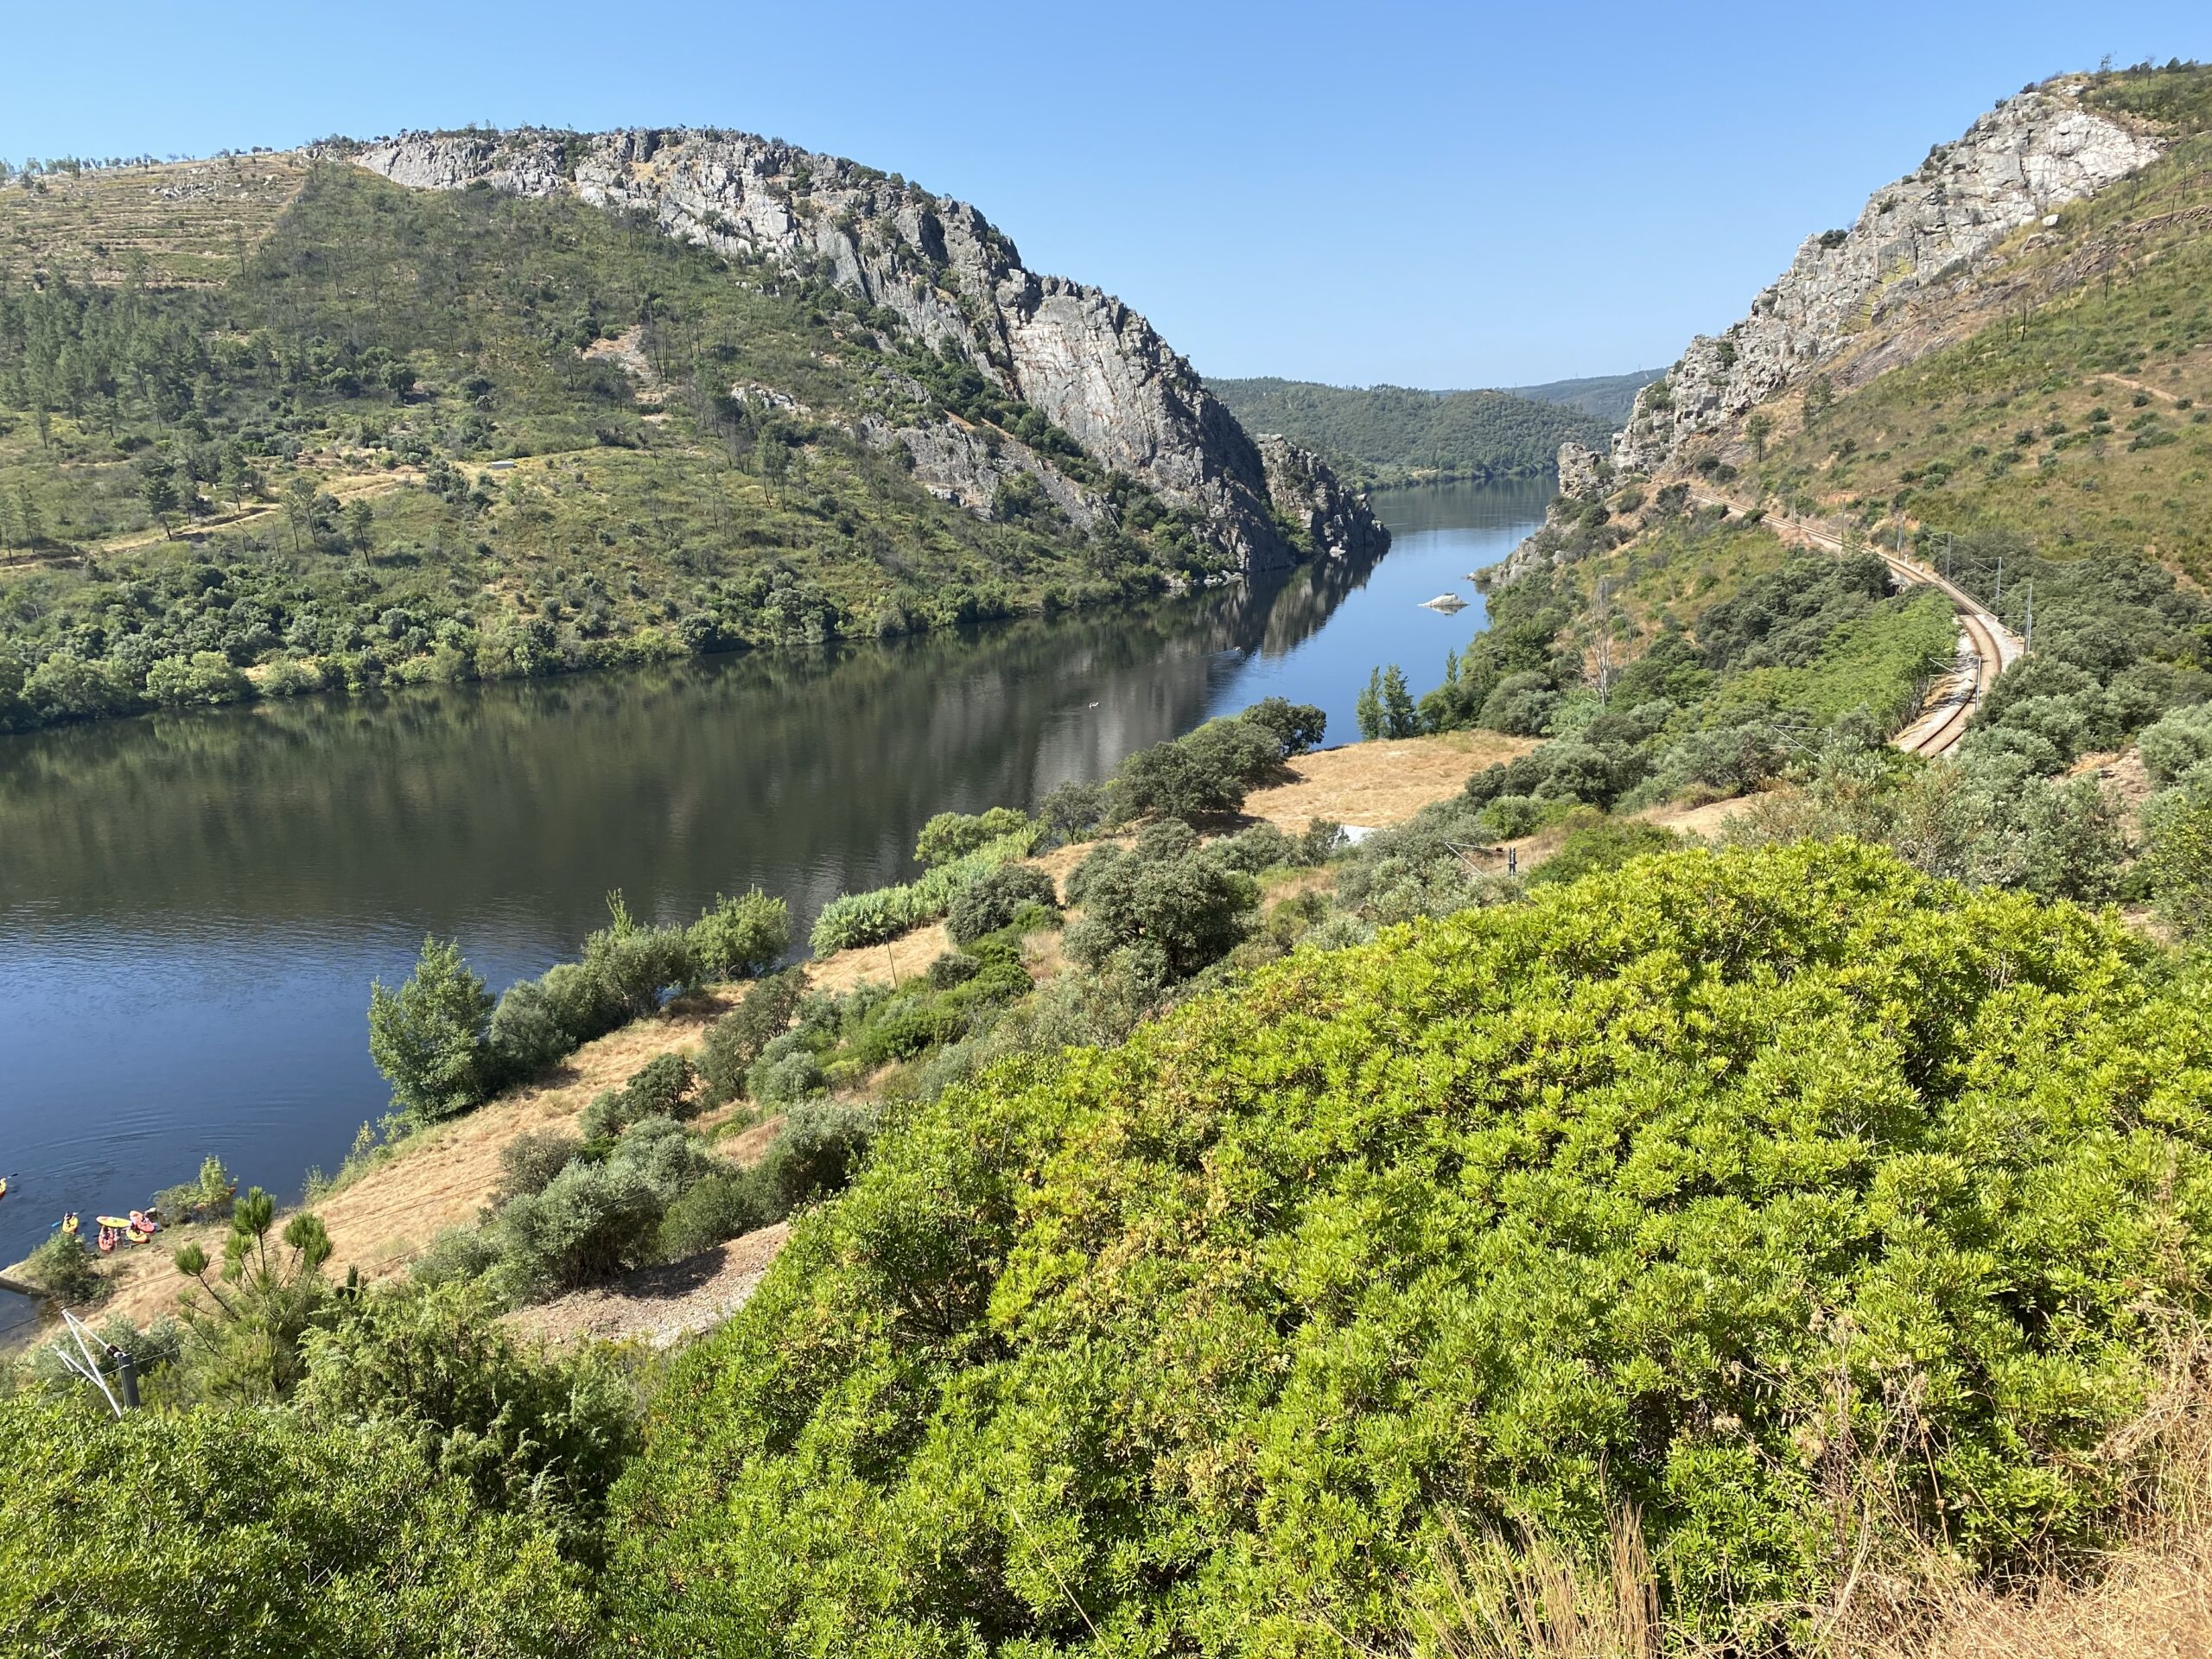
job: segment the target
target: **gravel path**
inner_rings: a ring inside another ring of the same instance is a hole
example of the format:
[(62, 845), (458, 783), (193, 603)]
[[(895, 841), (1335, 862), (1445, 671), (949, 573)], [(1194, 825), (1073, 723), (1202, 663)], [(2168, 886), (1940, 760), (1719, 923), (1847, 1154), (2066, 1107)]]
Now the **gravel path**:
[(789, 1236), (788, 1224), (779, 1223), (677, 1262), (639, 1270), (505, 1316), (505, 1322), (519, 1333), (558, 1344), (586, 1340), (644, 1341), (662, 1349), (723, 1323), (748, 1300)]

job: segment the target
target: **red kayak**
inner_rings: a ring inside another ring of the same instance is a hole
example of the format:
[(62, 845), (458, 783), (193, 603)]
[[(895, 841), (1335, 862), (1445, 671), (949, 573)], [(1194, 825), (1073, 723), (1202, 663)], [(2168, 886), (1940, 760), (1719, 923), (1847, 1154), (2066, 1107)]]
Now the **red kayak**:
[(116, 1247), (116, 1234), (112, 1228), (103, 1226), (99, 1232), (97, 1242), (99, 1250), (104, 1254), (111, 1254)]
[(146, 1211), (132, 1210), (128, 1212), (130, 1227), (149, 1236), (159, 1230), (159, 1224), (149, 1217)]

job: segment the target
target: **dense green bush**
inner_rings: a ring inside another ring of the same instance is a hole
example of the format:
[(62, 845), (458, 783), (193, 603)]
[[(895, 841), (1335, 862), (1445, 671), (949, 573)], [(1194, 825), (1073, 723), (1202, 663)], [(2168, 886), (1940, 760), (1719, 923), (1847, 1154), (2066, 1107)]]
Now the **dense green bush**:
[(715, 1022), (707, 1033), (697, 1065), (702, 1081), (701, 1107), (711, 1108), (744, 1095), (746, 1073), (767, 1044), (788, 1027), (806, 983), (803, 971), (792, 968), (750, 986), (734, 1009)]
[(1026, 908), (1035, 906), (1058, 909), (1057, 893), (1052, 876), (1034, 865), (1011, 861), (988, 872), (967, 886), (953, 900), (947, 912), (947, 931), (957, 944), (969, 944), (1007, 925)]
[(582, 1143), (575, 1137), (553, 1129), (523, 1132), (503, 1145), (499, 1152), (500, 1181), (493, 1200), (495, 1205), (515, 1198), (540, 1193), (575, 1157)]
[(710, 1173), (688, 1189), (669, 1207), (661, 1222), (657, 1242), (658, 1253), (664, 1260), (680, 1261), (766, 1225), (780, 1217), (770, 1185), (752, 1172)]
[(2164, 1333), (2206, 1311), (2212, 1175), (2212, 1006), (2110, 920), (1928, 881), (1879, 850), (1849, 845), (1672, 855), (1337, 954), (1306, 953), (1140, 1030), (1124, 1048), (1033, 1057), (918, 1107), (842, 1200), (808, 1220), (738, 1319), (680, 1361), (616, 1498), (623, 1624), (646, 1649), (757, 1653), (982, 1654), (1394, 1650), (1407, 1595), (1435, 1589), (1440, 1529), (1529, 1522), (1597, 1548), (1617, 1505), (1637, 1505), (1679, 1628), (1763, 1649), (1852, 1573), (1925, 1548), (1999, 1568), (2094, 1541), (2130, 1478), (2110, 1437), (2161, 1381)]
[(419, 1122), (433, 1122), (471, 1109), (484, 1099), (488, 1080), (482, 1046), (494, 1004), (481, 979), (466, 967), (456, 943), (425, 938), (414, 974), (395, 992), (373, 982), (368, 1017), (372, 1057), (391, 1085), (394, 1109)]
[(1168, 981), (1187, 977), (1226, 955), (1243, 935), (1245, 918), (1258, 903), (1258, 887), (1252, 879), (1198, 845), (1194, 833), (1175, 817), (1148, 824), (1128, 849), (1108, 842), (1091, 853), (1068, 880), (1069, 899), (1082, 906), (1083, 916), (1067, 932), (1067, 950), (1094, 970), (1117, 950), (1134, 950), (1147, 960), (1157, 976)]
[(298, 1395), (299, 1408), (309, 1421), (326, 1426), (386, 1423), (400, 1426), (430, 1470), (467, 1480), (484, 1504), (525, 1512), (545, 1506), (566, 1516), (594, 1514), (633, 1447), (635, 1405), (628, 1382), (600, 1350), (552, 1356), (519, 1345), (494, 1317), (499, 1310), (480, 1285), (404, 1286), (353, 1300), (340, 1321), (308, 1338), (308, 1376)]
[(957, 896), (973, 880), (1005, 863), (1029, 855), (1041, 830), (1032, 824), (927, 871), (917, 882), (836, 898), (820, 912), (812, 930), (810, 944), (817, 956), (858, 945), (884, 942), (944, 916)]
[(34, 1249), (23, 1263), (24, 1276), (48, 1295), (65, 1303), (80, 1305), (92, 1300), (106, 1286), (84, 1243), (76, 1236), (55, 1231)]
[(1183, 737), (1136, 751), (1125, 759), (1108, 789), (1108, 817), (1119, 823), (1154, 815), (1200, 823), (1239, 810), (1250, 787), (1279, 773), (1299, 730), (1317, 724), (1294, 709), (1287, 715), (1255, 718), (1248, 714), (1210, 721)]
[(639, 1119), (624, 1129), (602, 1161), (582, 1158), (567, 1165), (537, 1193), (518, 1196), (497, 1211), (491, 1224), (500, 1289), (512, 1299), (524, 1300), (564, 1290), (658, 1259), (656, 1245), (663, 1216), (692, 1185), (718, 1172), (720, 1166), (671, 1117)]
[(581, 1570), (561, 1559), (553, 1533), (535, 1516), (486, 1511), (467, 1484), (434, 1471), (404, 1425), (312, 1424), (277, 1408), (134, 1412), (118, 1422), (79, 1396), (59, 1402), (26, 1395), (0, 1399), (0, 1441), (9, 1446), (9, 1478), (0, 1484), (0, 1648), (15, 1654), (160, 1655), (164, 1659), (245, 1659), (277, 1653), (327, 1659), (505, 1659), (514, 1653), (581, 1656), (592, 1649), (598, 1630)]
[(697, 972), (690, 936), (683, 928), (639, 924), (630, 916), (619, 891), (609, 895), (610, 925), (586, 937), (582, 966), (597, 981), (622, 1018), (636, 1019), (657, 1012), (664, 993), (687, 988), (696, 982)]
[(693, 972), (702, 981), (720, 981), (756, 976), (768, 970), (791, 947), (791, 926), (788, 903), (754, 887), (735, 899), (718, 897), (686, 932)]
[(880, 1118), (874, 1105), (862, 1101), (816, 1099), (794, 1105), (760, 1170), (773, 1198), (779, 1217), (815, 1198), (842, 1190), (857, 1173), (879, 1129)]
[(1592, 874), (1616, 869), (1632, 858), (1664, 851), (1680, 843), (1680, 837), (1667, 829), (1642, 821), (1606, 817), (1586, 808), (1577, 808), (1566, 820), (1567, 836), (1560, 846), (1529, 877), (1531, 887), (1573, 882)]
[(1029, 830), (1030, 823), (1024, 814), (1012, 808), (995, 807), (978, 816), (948, 811), (935, 815), (926, 823), (918, 837), (914, 857), (927, 868), (944, 865), (977, 851), (990, 843)]

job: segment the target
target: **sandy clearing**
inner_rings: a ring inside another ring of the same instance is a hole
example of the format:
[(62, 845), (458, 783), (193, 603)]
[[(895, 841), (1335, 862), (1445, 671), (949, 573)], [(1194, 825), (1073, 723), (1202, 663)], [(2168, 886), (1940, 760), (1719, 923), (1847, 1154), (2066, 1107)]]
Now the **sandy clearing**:
[(789, 1236), (789, 1224), (779, 1223), (677, 1262), (639, 1270), (505, 1315), (502, 1322), (518, 1333), (558, 1344), (594, 1340), (623, 1342), (641, 1339), (663, 1349), (724, 1322), (749, 1300)]

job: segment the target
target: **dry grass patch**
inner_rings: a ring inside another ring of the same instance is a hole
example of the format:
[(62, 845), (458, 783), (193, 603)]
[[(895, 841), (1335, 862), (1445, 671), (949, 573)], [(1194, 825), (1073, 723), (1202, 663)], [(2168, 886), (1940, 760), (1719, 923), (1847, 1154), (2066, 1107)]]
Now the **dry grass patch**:
[(1457, 793), (1471, 776), (1490, 766), (1504, 763), (1538, 747), (1539, 741), (1476, 730), (1400, 740), (1377, 740), (1310, 753), (1289, 762), (1290, 781), (1252, 791), (1245, 802), (1245, 817), (1268, 821), (1288, 833), (1300, 833), (1315, 818), (1376, 829), (1404, 822), (1428, 804)]
[[(571, 1129), (594, 1095), (620, 1086), (651, 1060), (666, 1053), (696, 1052), (707, 1026), (730, 1005), (727, 995), (702, 994), (587, 1044), (541, 1082), (514, 1090), (461, 1117), (420, 1131), (351, 1182), (308, 1205), (327, 1225), (334, 1248), (328, 1271), (340, 1278), (352, 1267), (371, 1280), (401, 1272), (446, 1228), (474, 1222), (499, 1188), (502, 1149), (523, 1133), (553, 1128)], [(108, 1310), (143, 1324), (171, 1311), (184, 1281), (170, 1264), (174, 1246), (193, 1237), (219, 1257), (223, 1228), (180, 1229), (111, 1265)]]

